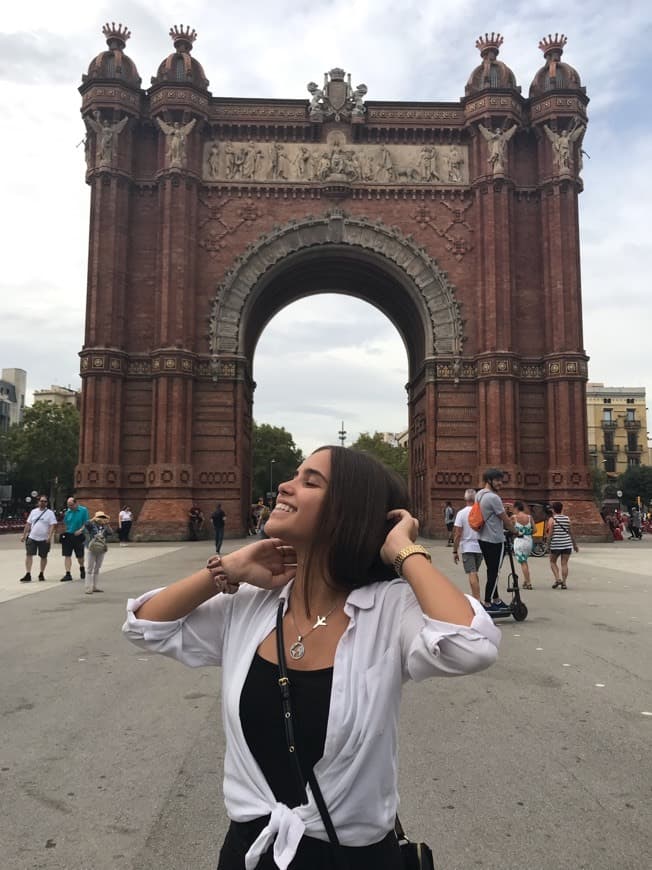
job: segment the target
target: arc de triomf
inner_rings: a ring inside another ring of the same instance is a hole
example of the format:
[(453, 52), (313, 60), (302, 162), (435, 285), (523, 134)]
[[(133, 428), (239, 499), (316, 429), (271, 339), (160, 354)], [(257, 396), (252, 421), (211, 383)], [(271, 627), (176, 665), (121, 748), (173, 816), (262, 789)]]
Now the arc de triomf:
[(146, 90), (124, 49), (130, 34), (122, 25), (105, 25), (108, 48), (93, 60), (80, 88), (87, 139), (87, 182), (92, 189), (86, 332), (81, 356), (82, 432), (76, 489), (81, 498), (116, 515), (121, 502), (133, 506), (141, 538), (180, 538), (186, 535), (188, 509), (194, 501), (208, 512), (219, 499), (228, 515), (229, 532), (242, 534), (251, 497), (253, 360), (256, 345), (269, 319), (294, 300), (323, 291), (351, 294), (376, 306), (392, 321), (407, 347), (410, 470), (413, 505), (426, 534), (442, 533), (444, 500), (460, 503), (463, 488), (477, 484), (483, 467), (500, 466), (508, 475), (507, 495), (531, 501), (563, 500), (583, 534), (600, 534), (603, 528), (592, 502), (588, 467), (585, 396), (587, 361), (582, 338), (578, 213), (587, 96), (576, 71), (561, 58), (567, 38), (558, 34), (541, 40), (544, 61), (525, 99), (512, 71), (498, 57), (503, 38), (493, 32), (476, 40), (481, 57), (458, 103), (367, 101), (367, 89), (337, 67), (308, 85), (308, 99), (213, 97), (202, 66), (191, 52), (197, 34), (184, 26), (169, 31), (175, 46)]

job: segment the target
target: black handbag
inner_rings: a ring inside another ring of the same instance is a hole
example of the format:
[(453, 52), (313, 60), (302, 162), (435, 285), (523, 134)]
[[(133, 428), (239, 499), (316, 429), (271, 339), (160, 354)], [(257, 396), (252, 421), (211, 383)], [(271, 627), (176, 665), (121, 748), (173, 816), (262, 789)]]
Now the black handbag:
[[(295, 746), (290, 689), (284, 646), (283, 627), (284, 600), (280, 600), (278, 608), (276, 623), (276, 636), (279, 671), (279, 684), (284, 722), (284, 727), (290, 762), (298, 784), (303, 803), (308, 802), (302, 773)], [(398, 816), (396, 816), (395, 831), (399, 846), (403, 870), (435, 870), (431, 848), (425, 843), (415, 843), (409, 840), (405, 834)], [(347, 870), (347, 863), (341, 852), (341, 846), (314, 772), (311, 769), (308, 780), (325, 828), (336, 855), (336, 859), (341, 870)]]

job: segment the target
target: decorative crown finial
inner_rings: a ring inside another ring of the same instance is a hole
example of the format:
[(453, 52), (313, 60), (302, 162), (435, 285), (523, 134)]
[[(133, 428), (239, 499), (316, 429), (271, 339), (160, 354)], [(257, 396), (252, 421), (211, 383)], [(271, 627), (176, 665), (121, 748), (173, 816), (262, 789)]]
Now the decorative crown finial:
[(109, 49), (116, 49), (120, 50), (124, 49), (126, 42), (130, 37), (131, 33), (128, 28), (120, 23), (116, 26), (115, 22), (107, 23), (102, 27), (102, 32), (106, 38)]
[(551, 52), (558, 52), (560, 57), (567, 42), (567, 37), (563, 34), (556, 33), (554, 37), (550, 34), (546, 37), (542, 38), (538, 46), (546, 58)]
[(192, 29), (188, 26), (184, 27), (183, 25), (175, 25), (170, 28), (169, 34), (173, 41), (174, 47), (179, 51), (191, 51), (193, 44), (197, 37), (197, 34), (194, 28)]
[(490, 35), (486, 32), (484, 36), (479, 36), (475, 44), (476, 48), (480, 51), (482, 58), (488, 50), (493, 50), (497, 55), (504, 40), (503, 36), (499, 33), (492, 32)]

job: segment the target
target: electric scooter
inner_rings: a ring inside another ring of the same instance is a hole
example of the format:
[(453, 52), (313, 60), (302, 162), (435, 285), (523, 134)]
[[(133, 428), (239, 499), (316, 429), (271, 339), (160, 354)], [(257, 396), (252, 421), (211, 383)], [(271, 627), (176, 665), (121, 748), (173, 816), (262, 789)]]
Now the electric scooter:
[(506, 555), (509, 559), (510, 567), (510, 572), (507, 579), (507, 592), (512, 594), (511, 602), (505, 607), (495, 611), (487, 611), (493, 620), (506, 618), (511, 616), (517, 621), (522, 621), (526, 619), (528, 614), (528, 608), (520, 597), (519, 578), (515, 568), (514, 560), (513, 541), (513, 536), (506, 531), (503, 558), (503, 562)]

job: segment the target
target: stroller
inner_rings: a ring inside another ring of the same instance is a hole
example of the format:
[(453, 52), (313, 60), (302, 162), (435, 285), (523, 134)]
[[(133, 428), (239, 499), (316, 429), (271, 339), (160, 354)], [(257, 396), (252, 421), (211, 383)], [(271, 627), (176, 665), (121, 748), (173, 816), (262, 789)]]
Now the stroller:
[(503, 564), (506, 555), (508, 557), (510, 566), (510, 572), (507, 579), (507, 592), (512, 594), (511, 602), (504, 608), (494, 611), (487, 611), (492, 619), (503, 619), (511, 616), (517, 621), (523, 621), (527, 618), (528, 612), (528, 608), (520, 597), (519, 578), (516, 572), (514, 561), (513, 539), (513, 535), (505, 531), (505, 539), (503, 555)]

